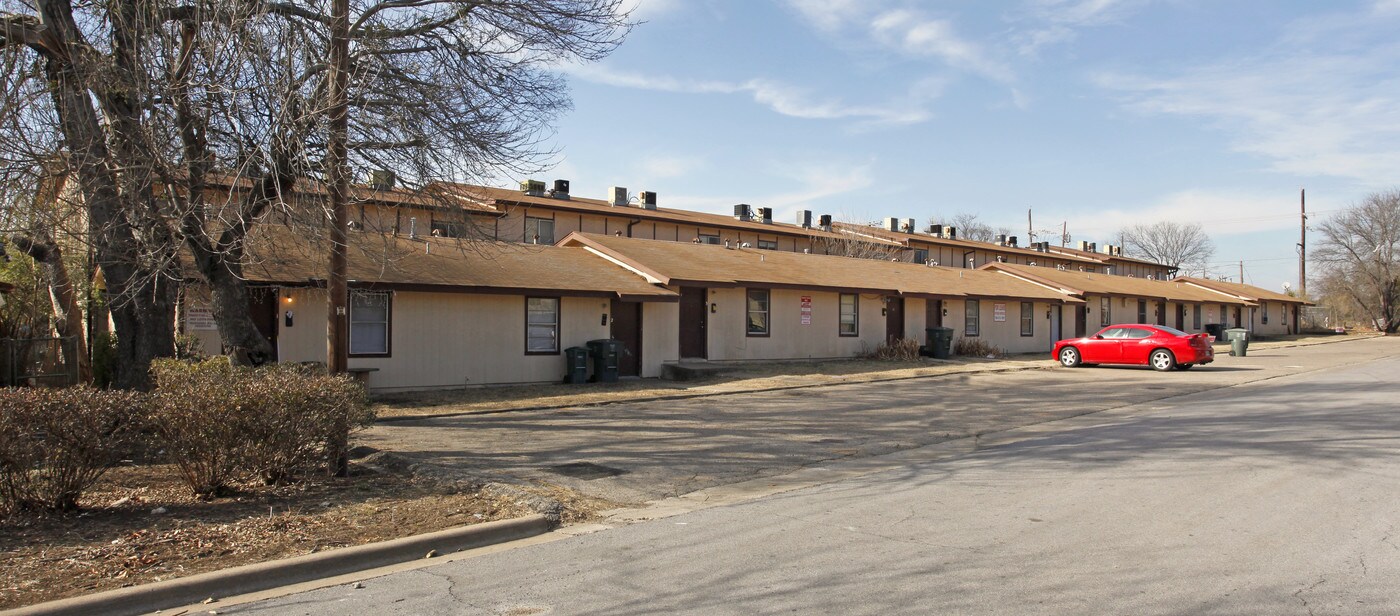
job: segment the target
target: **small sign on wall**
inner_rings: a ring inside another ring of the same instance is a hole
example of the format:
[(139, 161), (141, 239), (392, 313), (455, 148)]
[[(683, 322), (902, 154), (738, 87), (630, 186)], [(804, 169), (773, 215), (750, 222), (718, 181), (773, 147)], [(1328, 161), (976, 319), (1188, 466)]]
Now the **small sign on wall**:
[(801, 296), (800, 319), (800, 324), (806, 326), (812, 324), (812, 300), (811, 296)]
[(995, 322), (1006, 322), (1006, 303), (993, 303), (993, 316)]
[(211, 308), (207, 306), (188, 306), (184, 312), (185, 324), (186, 330), (217, 330), (217, 325), (213, 317)]

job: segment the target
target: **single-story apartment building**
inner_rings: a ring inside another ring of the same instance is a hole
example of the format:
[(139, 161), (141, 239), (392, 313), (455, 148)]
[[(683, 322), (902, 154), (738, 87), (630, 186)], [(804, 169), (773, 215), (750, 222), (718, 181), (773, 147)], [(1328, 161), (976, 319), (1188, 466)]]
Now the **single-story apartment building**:
[(1028, 282), (1044, 285), (1085, 301), (1068, 320), (1063, 334), (1064, 338), (1080, 337), (1116, 323), (1136, 323), (1166, 325), (1187, 332), (1204, 332), (1207, 324), (1223, 324), (1227, 327), (1238, 327), (1254, 303), (1241, 297), (1226, 295), (1178, 280), (1161, 280), (1001, 263), (994, 263), (983, 267)]
[[(664, 331), (642, 332), (642, 322), (669, 323), (679, 297), (579, 248), (488, 242), (461, 243), (449, 238), (354, 234), (349, 259), (349, 369), (365, 373), (370, 388), (379, 391), (460, 387), (485, 384), (558, 381), (565, 373), (563, 350), (596, 339), (616, 338), (630, 341), (632, 352), (623, 358), (622, 373), (647, 377), (660, 376), (662, 362), (675, 359)], [(275, 348), (279, 362), (325, 362), (327, 345), (325, 272), (327, 256), (324, 243), (293, 237), (288, 228), (270, 225), (258, 228), (248, 251), (256, 256), (243, 272), (254, 287), (252, 301), (256, 323)], [(204, 290), (192, 285), (180, 310), (182, 331), (201, 337), (209, 353), (218, 353), (220, 345)]]
[(1290, 335), (1301, 332), (1300, 311), (1302, 307), (1316, 305), (1304, 299), (1244, 284), (1193, 277), (1177, 277), (1175, 281), (1252, 304), (1247, 319), (1243, 319), (1240, 325), (1259, 335)]

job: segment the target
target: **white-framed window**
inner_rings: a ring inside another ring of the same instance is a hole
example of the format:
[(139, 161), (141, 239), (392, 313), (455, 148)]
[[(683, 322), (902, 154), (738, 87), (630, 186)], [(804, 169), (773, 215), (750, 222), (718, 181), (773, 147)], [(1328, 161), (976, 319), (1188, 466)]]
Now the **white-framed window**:
[(560, 325), (560, 298), (530, 297), (526, 299), (526, 354), (558, 354), (560, 347), (559, 343)]
[(528, 243), (546, 245), (551, 245), (555, 243), (555, 235), (554, 220), (550, 219), (530, 217), (525, 217), (525, 234), (524, 241)]
[(770, 291), (766, 289), (747, 289), (747, 327), (746, 332), (748, 336), (768, 336), (770, 332)]
[(716, 245), (721, 244), (721, 238), (719, 235), (703, 234), (698, 234), (699, 243), (705, 244)]
[(1100, 313), (1101, 327), (1106, 327), (1112, 324), (1111, 298), (1106, 296), (1100, 298)]
[(757, 248), (761, 249), (770, 250), (778, 250), (778, 240), (771, 240), (757, 239)]
[(859, 294), (839, 294), (839, 336), (858, 336), (859, 320)]
[(977, 300), (965, 300), (965, 329), (964, 334), (968, 337), (976, 337), (980, 335), (980, 302)]
[(390, 355), (390, 348), (392, 295), (388, 292), (353, 291), (350, 295), (349, 308), (349, 355), (365, 357), (386, 357)]

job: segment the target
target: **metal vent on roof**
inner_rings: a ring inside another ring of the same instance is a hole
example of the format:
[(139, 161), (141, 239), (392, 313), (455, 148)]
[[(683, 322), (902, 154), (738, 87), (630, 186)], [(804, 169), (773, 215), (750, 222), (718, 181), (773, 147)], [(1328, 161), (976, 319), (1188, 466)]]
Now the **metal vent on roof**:
[(812, 224), (812, 212), (809, 210), (799, 210), (797, 213), (797, 225), (803, 228), (811, 228)]
[(613, 186), (610, 190), (610, 195), (609, 204), (613, 206), (622, 207), (628, 205), (628, 193), (626, 187)]
[(650, 191), (642, 191), (639, 196), (642, 208), (649, 210), (657, 210), (657, 193)]
[(733, 206), (734, 217), (740, 221), (750, 221), (752, 217), (752, 208), (749, 204), (741, 203)]
[(551, 196), (560, 199), (569, 199), (570, 185), (570, 181), (565, 179), (556, 179), (553, 184), (553, 187), (551, 191)]

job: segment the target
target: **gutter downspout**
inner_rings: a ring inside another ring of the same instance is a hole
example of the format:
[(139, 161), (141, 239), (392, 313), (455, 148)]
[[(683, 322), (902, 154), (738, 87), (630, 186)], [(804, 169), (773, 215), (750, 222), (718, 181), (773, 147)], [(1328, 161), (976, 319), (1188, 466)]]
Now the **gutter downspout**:
[(629, 238), (633, 237), (632, 232), (632, 227), (639, 223), (643, 221), (639, 218), (628, 222), (626, 229), (626, 236)]

